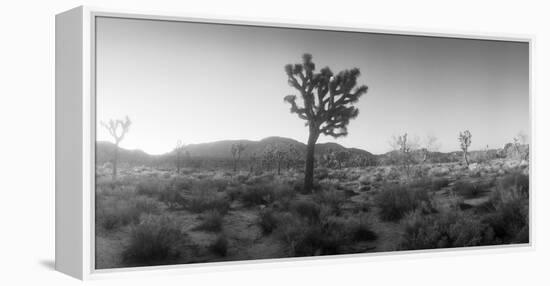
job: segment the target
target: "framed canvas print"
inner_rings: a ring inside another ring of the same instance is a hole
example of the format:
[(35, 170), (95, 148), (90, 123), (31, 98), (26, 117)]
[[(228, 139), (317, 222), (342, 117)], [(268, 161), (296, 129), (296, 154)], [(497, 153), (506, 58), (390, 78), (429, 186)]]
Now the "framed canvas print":
[(56, 269), (82, 279), (126, 270), (183, 268), (190, 265), (224, 265), (229, 262), (295, 260), (316, 257), (344, 257), (358, 255), (531, 246), (530, 169), (532, 124), (530, 114), (530, 59), (531, 39), (485, 35), (436, 34), (419, 31), (395, 31), (214, 19), (200, 19), (169, 15), (148, 15), (79, 7), (56, 16)]

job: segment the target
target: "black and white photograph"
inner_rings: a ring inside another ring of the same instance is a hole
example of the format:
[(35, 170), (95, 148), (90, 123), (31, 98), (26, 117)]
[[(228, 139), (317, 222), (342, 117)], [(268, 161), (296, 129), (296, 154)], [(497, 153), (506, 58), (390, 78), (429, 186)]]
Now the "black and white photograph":
[(490, 39), (230, 24), (101, 16), (95, 18), (94, 52), (95, 82), (95, 185), (93, 205), (94, 267), (100, 269), (321, 256), (530, 244), (530, 234), (530, 50), (528, 42)]

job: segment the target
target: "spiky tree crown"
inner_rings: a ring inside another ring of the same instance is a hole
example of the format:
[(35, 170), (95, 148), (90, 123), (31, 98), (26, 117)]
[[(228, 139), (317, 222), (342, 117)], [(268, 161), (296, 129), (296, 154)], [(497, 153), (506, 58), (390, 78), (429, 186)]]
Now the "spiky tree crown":
[(231, 152), (233, 156), (240, 156), (246, 147), (247, 146), (241, 143), (236, 143), (238, 144), (232, 144), (231, 148)]
[(184, 147), (185, 146), (181, 140), (177, 140), (176, 145), (177, 146), (173, 149), (179, 153), (182, 151), (183, 151)]
[(472, 136), (469, 130), (465, 130), (467, 131), (461, 132), (459, 134), (459, 138), (458, 138), (462, 150), (465, 151), (467, 150), (471, 143), (471, 138)]
[(114, 120), (112, 119), (107, 122), (101, 122), (101, 124), (109, 133), (113, 138), (114, 139), (116, 144), (120, 142), (124, 139), (125, 135), (129, 130), (129, 128), (132, 122), (130, 120), (128, 116), (126, 116), (124, 120), (120, 119)]
[(398, 146), (399, 144), (400, 150), (401, 152), (406, 153), (410, 152), (410, 147), (407, 142), (407, 133), (406, 133), (403, 135), (398, 137), (397, 142)]
[(297, 114), (299, 118), (306, 120), (306, 125), (315, 127), (322, 134), (329, 135), (335, 137), (345, 136), (348, 132), (347, 127), (351, 119), (357, 117), (359, 110), (352, 105), (357, 102), (360, 97), (367, 92), (367, 86), (363, 85), (357, 87), (357, 78), (361, 75), (358, 68), (342, 71), (335, 75), (328, 67), (323, 68), (318, 72), (315, 71), (315, 65), (310, 54), (304, 54), (302, 60), (302, 64), (289, 64), (285, 66), (285, 71), (288, 77), (288, 84), (298, 90), (302, 100), (303, 106), (298, 105), (296, 95), (288, 95), (283, 99), (291, 105), (290, 111)]

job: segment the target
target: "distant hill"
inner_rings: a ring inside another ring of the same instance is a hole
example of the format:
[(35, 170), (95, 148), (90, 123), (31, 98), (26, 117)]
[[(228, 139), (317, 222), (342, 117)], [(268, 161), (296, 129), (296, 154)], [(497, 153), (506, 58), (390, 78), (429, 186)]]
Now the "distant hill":
[[(254, 154), (259, 157), (263, 152), (269, 148), (279, 148), (286, 149), (291, 144), (301, 156), (305, 156), (306, 150), (306, 144), (289, 138), (279, 137), (268, 137), (259, 141), (245, 140), (227, 140), (205, 143), (185, 145), (184, 151), (189, 152), (190, 156), (196, 158), (223, 160), (227, 160), (232, 158), (231, 151), (231, 145), (241, 143), (246, 146), (241, 157), (244, 161)], [(157, 165), (162, 164), (166, 161), (172, 160), (175, 155), (174, 151), (159, 155), (151, 155), (139, 150), (128, 150), (123, 148), (119, 148), (119, 162), (134, 165)], [(372, 160), (377, 160), (377, 156), (367, 151), (356, 148), (348, 148), (336, 143), (320, 143), (316, 145), (316, 155), (321, 156), (331, 152), (348, 151), (353, 155), (364, 156)], [(101, 141), (96, 143), (96, 160), (97, 164), (102, 164), (111, 161), (114, 148), (114, 144), (109, 142)]]
[[(231, 152), (231, 145), (239, 143), (246, 145), (241, 158), (244, 161), (248, 160), (254, 154), (258, 157), (262, 155), (264, 151), (270, 148), (278, 148), (287, 149), (289, 145), (293, 145), (301, 158), (305, 157), (306, 149), (306, 144), (289, 138), (279, 137), (269, 137), (258, 141), (246, 140), (227, 140), (205, 143), (186, 145), (184, 150), (189, 153), (191, 158), (208, 160), (213, 161), (226, 161), (232, 159)], [(348, 151), (352, 156), (365, 158), (370, 162), (374, 164), (393, 164), (396, 157), (397, 151), (392, 151), (382, 154), (376, 155), (362, 149), (356, 148), (347, 148), (339, 144), (331, 142), (332, 143), (320, 143), (316, 144), (316, 156), (321, 157), (332, 152)], [(173, 164), (175, 155), (174, 151), (159, 155), (151, 155), (139, 150), (128, 150), (120, 147), (119, 152), (119, 162), (123, 164), (138, 165), (155, 165), (157, 166)], [(469, 151), (469, 157), (473, 159), (485, 157), (486, 158), (509, 157), (514, 155), (514, 149), (509, 142), (504, 148), (479, 151)], [(462, 152), (458, 151), (448, 152), (449, 153), (437, 152), (429, 152), (427, 156), (427, 161), (433, 163), (440, 163), (453, 162), (462, 160)], [(109, 142), (100, 141), (96, 143), (96, 163), (100, 165), (110, 161), (114, 150), (114, 144)], [(528, 146), (521, 147), (524, 151)], [(419, 153), (415, 156), (421, 156)], [(418, 153), (421, 151), (414, 151)]]

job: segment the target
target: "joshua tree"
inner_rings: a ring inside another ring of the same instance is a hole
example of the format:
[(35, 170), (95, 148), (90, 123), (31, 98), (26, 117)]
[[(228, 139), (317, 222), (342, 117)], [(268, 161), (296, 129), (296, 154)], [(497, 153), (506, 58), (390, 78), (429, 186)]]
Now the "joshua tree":
[(112, 176), (113, 180), (116, 180), (117, 174), (117, 168), (118, 154), (119, 144), (124, 138), (129, 129), (131, 122), (127, 115), (124, 120), (119, 119), (115, 120), (111, 119), (107, 122), (101, 122), (101, 125), (106, 128), (110, 135), (113, 137), (115, 145), (112, 166), (113, 164), (112, 172)]
[(236, 172), (237, 170), (237, 165), (246, 146), (245, 145), (241, 143), (236, 143), (238, 144), (233, 144), (231, 147), (231, 152), (233, 159), (234, 166), (233, 167), (233, 171)]
[(459, 137), (458, 139), (460, 143), (460, 146), (463, 152), (463, 156), (466, 166), (469, 166), (468, 155), (468, 149), (471, 144), (471, 139), (472, 135), (471, 135), (470, 131), (466, 130), (467, 131), (461, 132), (459, 133)]
[(281, 168), (284, 162), (287, 158), (288, 157), (288, 153), (284, 150), (281, 148), (277, 148), (274, 155), (275, 155), (275, 160), (277, 164), (277, 173), (279, 176), (281, 172)]
[(257, 156), (255, 152), (251, 154), (249, 162), (250, 162), (250, 172), (251, 174), (254, 170), (254, 167), (256, 163), (257, 159)]
[(268, 146), (264, 151), (262, 157), (262, 164), (265, 168), (267, 170), (271, 170), (272, 167), (274, 162), (275, 162), (275, 150), (272, 146)]
[(298, 160), (299, 152), (295, 145), (291, 143), (291, 144), (288, 145), (288, 153), (286, 157), (287, 161), (287, 170), (289, 170), (296, 165)]
[(304, 191), (312, 191), (315, 154), (315, 145), (320, 135), (324, 134), (336, 138), (348, 135), (347, 127), (351, 119), (357, 118), (358, 110), (353, 104), (357, 102), (361, 96), (367, 92), (367, 85), (357, 86), (357, 79), (360, 75), (359, 69), (344, 70), (335, 75), (328, 67), (322, 68), (319, 72), (315, 72), (315, 65), (310, 54), (303, 54), (302, 64), (287, 64), (285, 69), (289, 85), (299, 91), (303, 106), (298, 105), (296, 95), (286, 95), (283, 100), (291, 105), (290, 111), (297, 114), (299, 118), (305, 120), (309, 130), (309, 135), (307, 145), (304, 187)]
[(341, 169), (342, 169), (344, 163), (350, 159), (351, 155), (348, 151), (340, 151), (336, 153), (334, 157), (338, 164), (338, 168)]
[(440, 147), (440, 144), (436, 141), (438, 141), (437, 137), (436, 137), (432, 135), (427, 135), (425, 139), (424, 146), (420, 149), (422, 158), (420, 159), (421, 163), (424, 163), (428, 161), (431, 153), (438, 151)]
[(335, 152), (332, 148), (328, 148), (325, 153), (325, 154), (322, 155), (319, 161), (322, 166), (327, 168), (331, 168), (334, 161), (335, 161), (334, 156), (335, 156)]
[(410, 177), (410, 166), (412, 162), (411, 153), (411, 146), (407, 138), (408, 134), (406, 132), (403, 136), (398, 136), (397, 141), (397, 145), (399, 146), (399, 150), (401, 154), (401, 159), (403, 167), (408, 177), (409, 175)]
[(522, 145), (524, 145), (528, 144), (528, 138), (526, 134), (521, 131), (517, 134), (517, 136), (513, 138), (514, 143), (513, 143), (515, 150), (517, 154), (520, 159), (528, 160), (529, 155), (529, 151), (528, 146), (522, 151)]
[(176, 146), (174, 150), (175, 152), (176, 158), (175, 163), (176, 167), (176, 171), (179, 175), (181, 167), (181, 159), (184, 147), (184, 146), (181, 140), (178, 140), (176, 144)]

